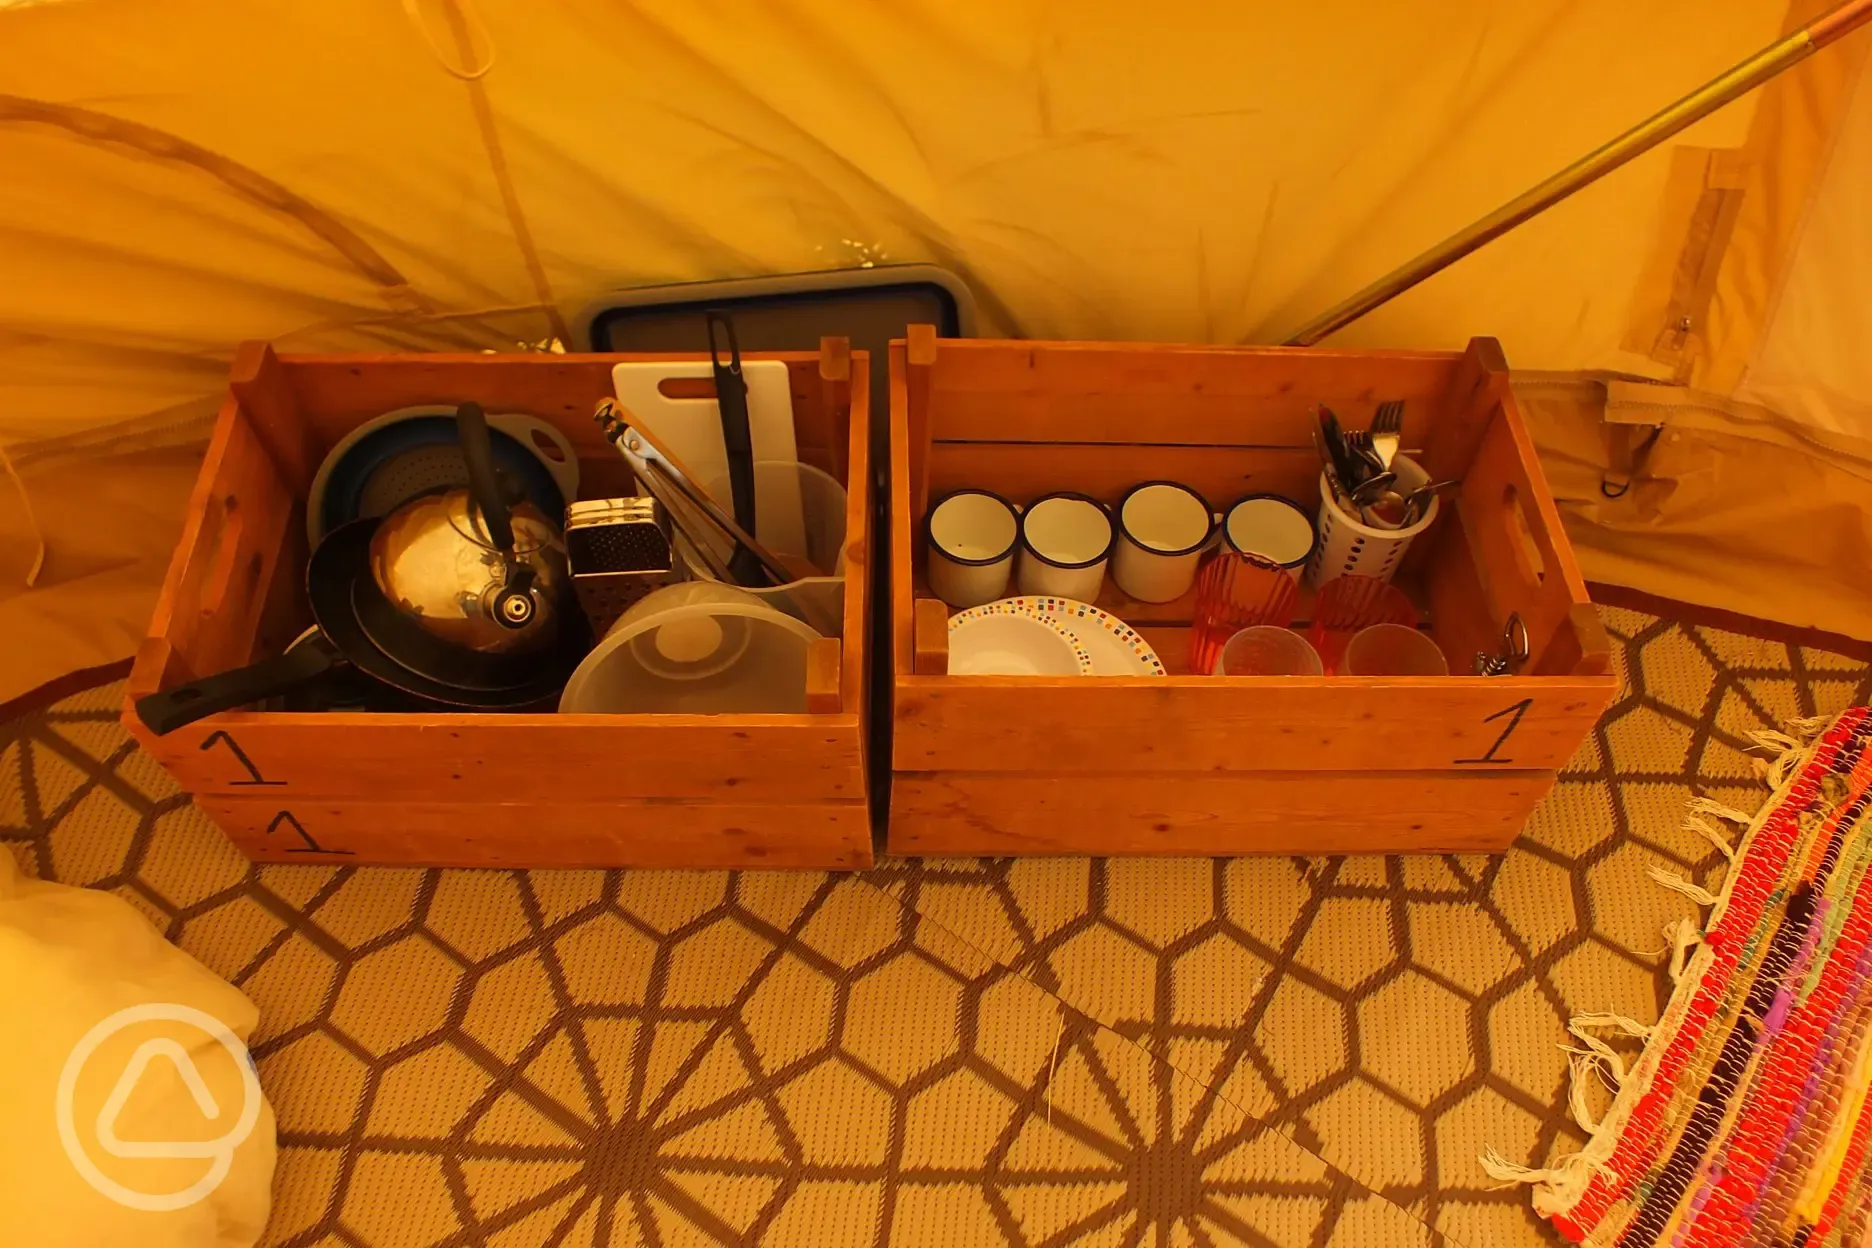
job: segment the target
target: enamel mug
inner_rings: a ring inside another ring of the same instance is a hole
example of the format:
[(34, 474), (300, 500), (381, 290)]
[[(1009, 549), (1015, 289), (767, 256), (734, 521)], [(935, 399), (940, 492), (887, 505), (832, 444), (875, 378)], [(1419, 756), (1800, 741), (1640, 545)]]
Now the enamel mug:
[(1028, 505), (1021, 517), (1017, 578), (1020, 594), (1050, 596), (1090, 603), (1095, 601), (1102, 586), (1114, 538), (1113, 522), (1102, 504), (1083, 494), (1062, 492), (1045, 496)]
[(1284, 568), (1298, 581), (1318, 542), (1313, 520), (1298, 503), (1276, 494), (1255, 494), (1240, 499), (1226, 513), (1221, 530), (1224, 544), (1236, 553), (1261, 556)]
[(1019, 514), (1009, 501), (989, 491), (966, 489), (947, 494), (933, 505), (926, 520), (927, 572), (930, 590), (948, 605), (960, 609), (978, 606), (1005, 596), (1020, 532)]
[(1118, 505), (1118, 533), (1111, 571), (1121, 590), (1132, 599), (1144, 602), (1170, 602), (1188, 593), (1202, 555), (1215, 535), (1220, 519), (1197, 491), (1176, 482), (1154, 481), (1134, 486)]

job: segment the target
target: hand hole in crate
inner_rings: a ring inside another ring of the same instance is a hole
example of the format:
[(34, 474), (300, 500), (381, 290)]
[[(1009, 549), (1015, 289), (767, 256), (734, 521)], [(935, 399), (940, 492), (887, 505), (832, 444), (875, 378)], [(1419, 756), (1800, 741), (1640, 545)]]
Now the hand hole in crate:
[(1516, 484), (1510, 483), (1503, 488), (1503, 503), (1509, 515), (1509, 524), (1512, 537), (1511, 546), (1517, 566), (1525, 579), (1536, 585), (1544, 584), (1545, 572), (1544, 558), (1536, 541)]

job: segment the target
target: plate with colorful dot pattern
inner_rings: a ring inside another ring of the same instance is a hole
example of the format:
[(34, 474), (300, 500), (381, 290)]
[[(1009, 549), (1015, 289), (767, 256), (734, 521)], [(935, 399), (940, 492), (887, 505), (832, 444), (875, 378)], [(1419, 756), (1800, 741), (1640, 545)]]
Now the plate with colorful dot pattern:
[(1132, 627), (1111, 614), (1084, 602), (1051, 596), (1020, 596), (1005, 601), (1052, 623), (1073, 636), (1092, 657), (1092, 676), (1162, 676), (1166, 674), (1164, 665), (1148, 642)]

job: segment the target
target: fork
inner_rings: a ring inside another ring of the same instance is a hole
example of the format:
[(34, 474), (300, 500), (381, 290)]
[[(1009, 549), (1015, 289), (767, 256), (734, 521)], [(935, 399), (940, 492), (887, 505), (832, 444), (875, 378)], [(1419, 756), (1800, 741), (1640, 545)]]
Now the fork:
[(1403, 401), (1394, 400), (1381, 403), (1376, 411), (1368, 436), (1369, 445), (1377, 455), (1385, 470), (1389, 471), (1400, 446), (1404, 405)]

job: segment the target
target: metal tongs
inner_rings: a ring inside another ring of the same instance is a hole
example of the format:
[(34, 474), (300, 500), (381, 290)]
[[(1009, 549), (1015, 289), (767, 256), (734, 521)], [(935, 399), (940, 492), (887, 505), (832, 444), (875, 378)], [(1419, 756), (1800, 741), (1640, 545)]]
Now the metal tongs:
[[(603, 400), (594, 413), (594, 420), (620, 453), (646, 491), (657, 500), (688, 539), (688, 545), (712, 577), (726, 584), (756, 589), (785, 586), (798, 578), (767, 548), (741, 526), (707, 492), (694, 485), (680, 469), (623, 418), (615, 401)], [(805, 595), (780, 595), (784, 605), (823, 635), (838, 636), (838, 622), (828, 620)], [(723, 561), (710, 535), (697, 532), (692, 519), (698, 515), (725, 535), (736, 549), (736, 560)], [(749, 584), (733, 571), (733, 562), (751, 563), (764, 584)]]

